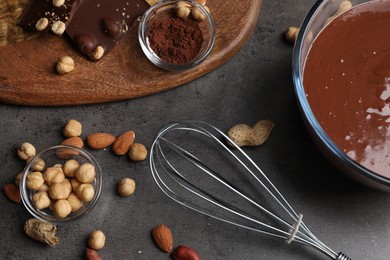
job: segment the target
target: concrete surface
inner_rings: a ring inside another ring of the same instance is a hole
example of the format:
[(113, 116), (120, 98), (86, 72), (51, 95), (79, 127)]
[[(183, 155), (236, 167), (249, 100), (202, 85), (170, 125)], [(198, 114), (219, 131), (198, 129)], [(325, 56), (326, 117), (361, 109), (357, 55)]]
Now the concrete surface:
[[(336, 251), (343, 251), (354, 259), (389, 259), (390, 215), (390, 195), (363, 187), (343, 175), (328, 162), (314, 145), (307, 132), (300, 117), (294, 94), (291, 73), (292, 46), (282, 40), (281, 35), (287, 27), (300, 24), (305, 14), (313, 4), (315, 0), (277, 1), (268, 0), (263, 3), (260, 18), (251, 38), (244, 48), (229, 62), (207, 75), (184, 86), (159, 94), (127, 101), (75, 107), (26, 107), (0, 104), (0, 186), (13, 181), (15, 175), (23, 169), (24, 164), (16, 157), (16, 149), (22, 141), (31, 141), (40, 150), (63, 141), (61, 130), (67, 120), (73, 118), (80, 120), (84, 126), (83, 137), (95, 131), (106, 131), (118, 134), (131, 128), (136, 131), (138, 141), (150, 146), (158, 130), (168, 122), (185, 119), (196, 119), (208, 121), (223, 130), (242, 122), (251, 124), (261, 119), (273, 119), (276, 125), (269, 139), (263, 146), (245, 150), (259, 164), (298, 212), (304, 213), (304, 221), (318, 237)], [(79, 221), (59, 226), (57, 231), (60, 242), (56, 247), (51, 248), (29, 238), (23, 232), (23, 224), (30, 216), (23, 206), (12, 203), (0, 193), (0, 259), (83, 259), (88, 234), (96, 228), (105, 231), (107, 239), (105, 248), (99, 252), (103, 259), (169, 259), (169, 255), (162, 252), (152, 243), (151, 230), (157, 224), (164, 223), (172, 228), (175, 246), (182, 244), (195, 248), (204, 259), (329, 259), (314, 249), (294, 243), (288, 245), (282, 240), (261, 235), (225, 224), (185, 209), (168, 198), (157, 188), (150, 174), (148, 161), (133, 163), (128, 158), (116, 156), (110, 150), (100, 151), (91, 151), (100, 163), (104, 173), (104, 182), (102, 194), (97, 206), (90, 214)], [(132, 177), (138, 185), (134, 195), (127, 198), (118, 197), (115, 184), (123, 177)]]

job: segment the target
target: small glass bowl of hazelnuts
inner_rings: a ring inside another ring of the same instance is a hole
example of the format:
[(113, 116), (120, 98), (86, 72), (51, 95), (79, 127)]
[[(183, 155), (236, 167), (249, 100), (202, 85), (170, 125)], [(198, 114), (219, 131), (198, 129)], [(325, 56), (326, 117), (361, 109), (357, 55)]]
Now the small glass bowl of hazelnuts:
[(155, 65), (163, 69), (170, 71), (181, 71), (191, 69), (202, 63), (210, 54), (214, 47), (216, 39), (216, 26), (205, 0), (201, 1), (187, 0), (165, 0), (159, 2), (151, 7), (145, 13), (141, 19), (138, 31), (138, 38), (142, 49), (146, 57)]
[(62, 223), (77, 219), (84, 216), (92, 210), (96, 204), (101, 193), (102, 185), (102, 172), (98, 163), (92, 155), (85, 150), (71, 146), (63, 145), (59, 145), (48, 148), (39, 153), (30, 160), (23, 171), (20, 183), (20, 190), (23, 203), (29, 212), (35, 217), (41, 220), (56, 224)]

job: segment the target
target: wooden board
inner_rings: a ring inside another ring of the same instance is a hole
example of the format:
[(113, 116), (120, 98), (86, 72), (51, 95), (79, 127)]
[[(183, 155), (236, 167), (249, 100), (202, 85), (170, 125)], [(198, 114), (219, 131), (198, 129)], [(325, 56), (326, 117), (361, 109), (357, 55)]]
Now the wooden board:
[[(262, 0), (208, 0), (208, 4), (217, 25), (216, 34), (216, 44), (210, 56), (199, 66), (193, 69), (179, 73), (166, 71), (158, 68), (149, 61), (144, 55), (139, 44), (137, 36), (137, 28), (133, 28), (119, 44), (99, 62), (92, 62), (76, 51), (72, 44), (64, 39), (51, 35), (45, 35), (38, 38), (13, 45), (8, 45), (0, 48), (0, 102), (23, 105), (40, 106), (51, 106), (89, 104), (129, 99), (161, 92), (182, 85), (211, 71), (227, 61), (239, 51), (249, 38), (256, 24), (260, 11)], [(76, 69), (72, 73), (62, 76), (55, 72), (55, 63), (63, 55), (70, 55), (75, 59)]]

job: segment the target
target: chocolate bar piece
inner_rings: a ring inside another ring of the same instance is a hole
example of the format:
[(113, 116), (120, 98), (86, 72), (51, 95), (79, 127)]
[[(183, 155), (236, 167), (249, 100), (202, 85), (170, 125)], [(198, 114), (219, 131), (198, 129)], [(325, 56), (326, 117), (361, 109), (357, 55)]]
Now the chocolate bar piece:
[(62, 35), (68, 22), (70, 21), (71, 17), (71, 12), (73, 4), (75, 0), (31, 0), (30, 4), (27, 7), (19, 20), (18, 25), (28, 32), (45, 31), (50, 30), (54, 33), (58, 35)]
[(143, 15), (146, 10), (150, 7), (145, 0), (84, 0), (77, 4), (76, 10), (71, 20), (67, 26), (66, 32), (80, 50), (91, 58), (95, 60), (99, 59), (116, 45), (133, 24), (138, 17)]

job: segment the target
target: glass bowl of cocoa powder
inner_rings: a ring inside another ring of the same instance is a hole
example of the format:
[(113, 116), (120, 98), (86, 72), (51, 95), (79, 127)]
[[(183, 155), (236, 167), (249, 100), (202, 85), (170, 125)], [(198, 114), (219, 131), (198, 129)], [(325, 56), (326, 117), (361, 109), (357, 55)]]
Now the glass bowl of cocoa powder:
[(138, 34), (140, 44), (145, 55), (152, 63), (161, 68), (170, 71), (180, 71), (194, 68), (205, 60), (211, 52), (214, 46), (215, 40), (215, 24), (213, 19), (207, 6), (199, 4), (194, 1), (181, 1), (170, 0), (159, 2), (151, 7), (143, 16), (140, 22)]

